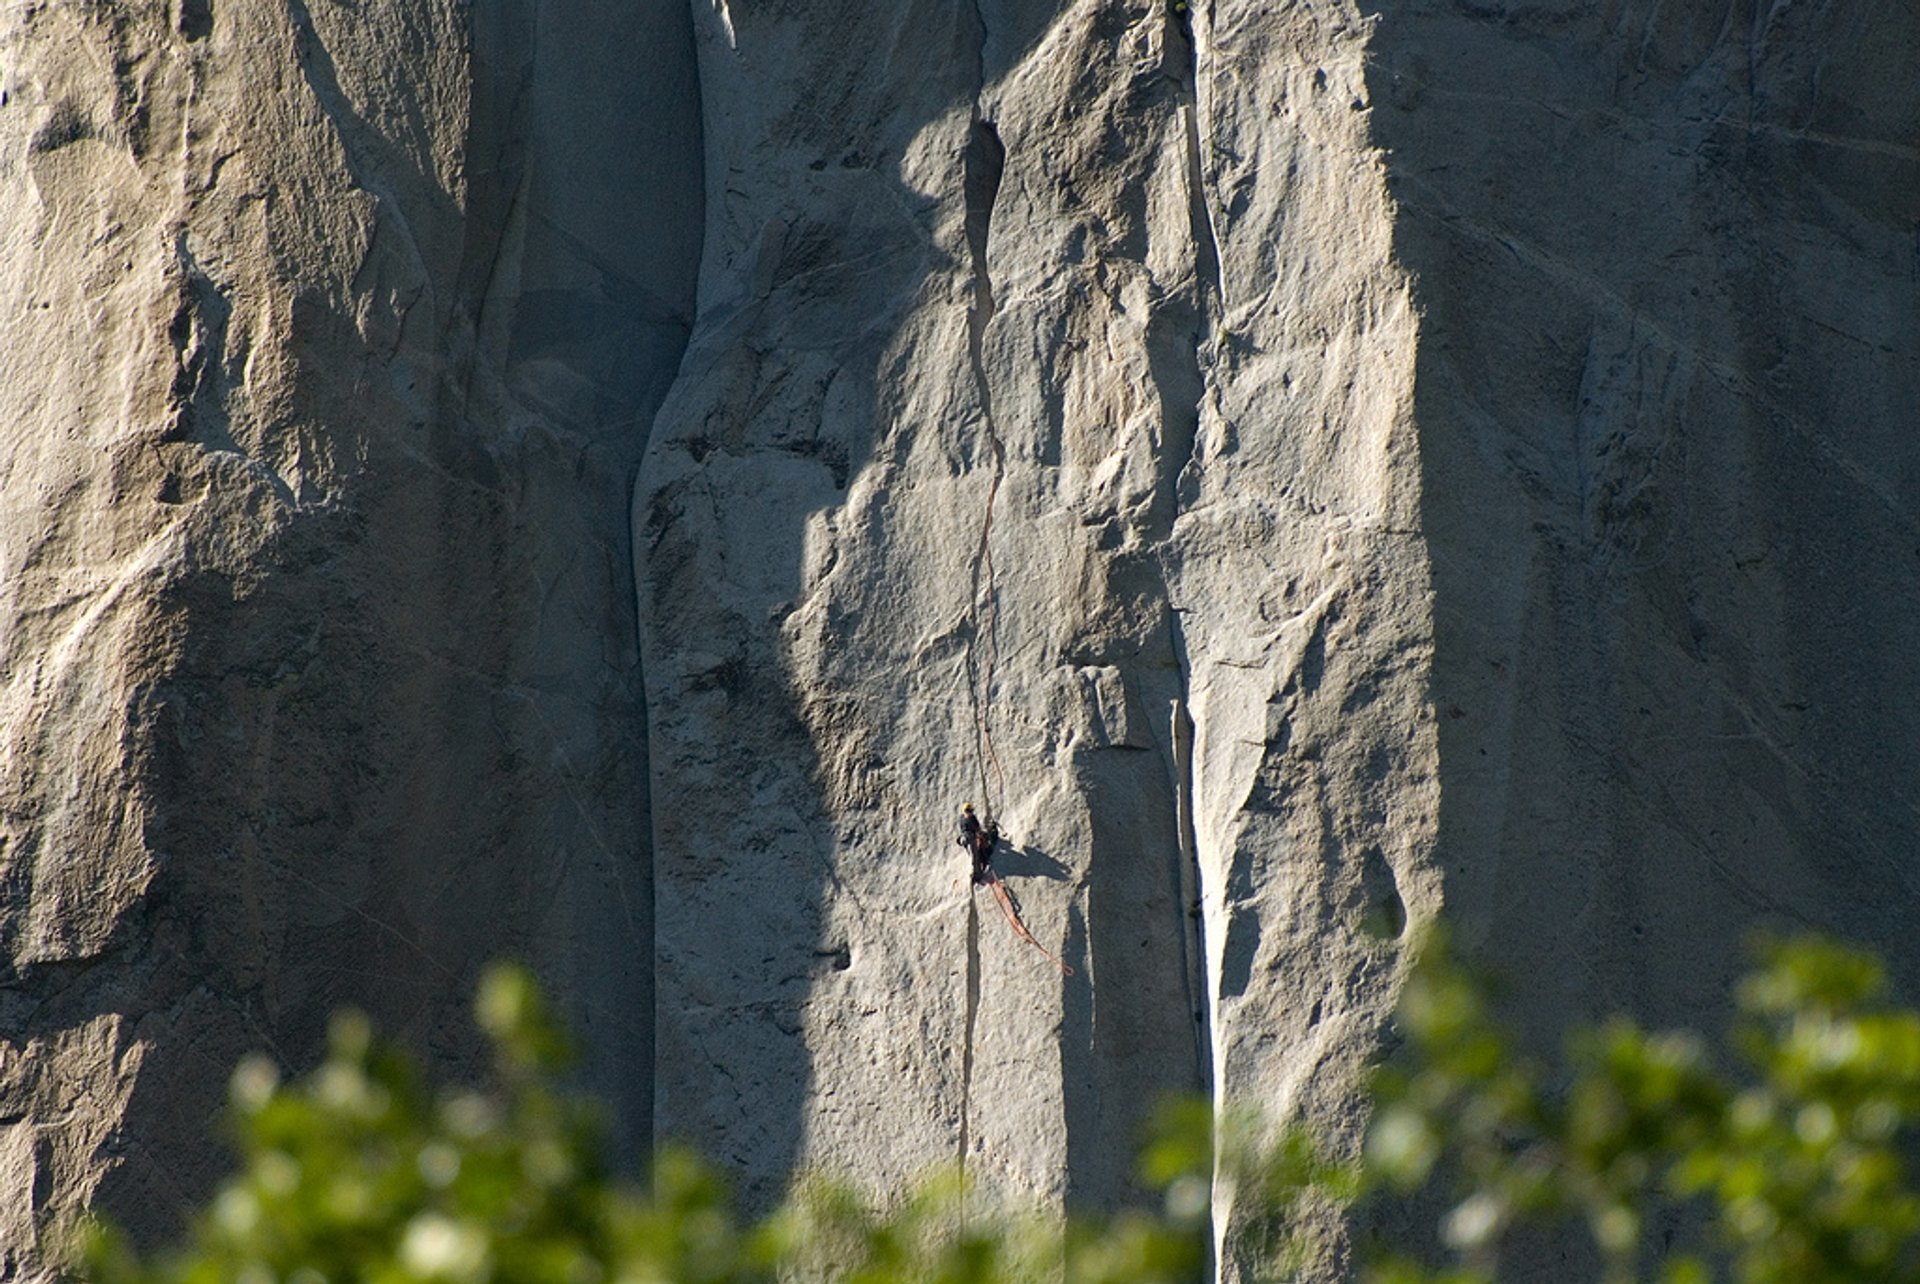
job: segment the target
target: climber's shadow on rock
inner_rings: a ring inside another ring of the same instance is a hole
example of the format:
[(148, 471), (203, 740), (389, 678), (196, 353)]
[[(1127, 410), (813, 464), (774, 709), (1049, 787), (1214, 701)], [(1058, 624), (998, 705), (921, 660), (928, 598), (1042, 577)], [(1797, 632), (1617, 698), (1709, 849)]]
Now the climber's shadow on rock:
[(1010, 840), (995, 854), (993, 862), (995, 870), (1004, 877), (1039, 877), (1057, 881), (1066, 881), (1070, 872), (1065, 864), (1034, 846), (1015, 846)]

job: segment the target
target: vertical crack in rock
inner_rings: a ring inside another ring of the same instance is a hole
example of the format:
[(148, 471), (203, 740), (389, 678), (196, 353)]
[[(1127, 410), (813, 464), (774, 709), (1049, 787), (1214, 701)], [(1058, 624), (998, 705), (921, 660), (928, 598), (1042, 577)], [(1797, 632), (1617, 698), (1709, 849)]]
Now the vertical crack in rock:
[(976, 552), (972, 577), (972, 601), (978, 613), (983, 572), (986, 580), (985, 664), (978, 664), (975, 649), (983, 634), (977, 618), (968, 643), (969, 685), (976, 720), (978, 764), (982, 791), (992, 817), (995, 802), (1004, 803), (1004, 780), (998, 793), (990, 788), (987, 769), (991, 760), (997, 778), (1000, 772), (992, 741), (990, 699), (998, 653), (998, 598), (990, 545), (994, 508), (1004, 469), (1004, 450), (995, 419), (990, 382), (985, 369), (983, 350), (985, 332), (995, 310), (987, 252), (992, 213), (1005, 165), (1006, 151), (993, 124), (975, 115), (963, 159), (963, 186), (965, 225), (973, 284), (969, 328), (969, 361), (987, 437), (991, 469), (979, 546)]
[[(989, 821), (1004, 804), (1004, 779), (997, 793), (989, 788), (987, 769), (991, 759), (997, 777), (1000, 769), (991, 738), (991, 691), (998, 654), (998, 599), (990, 546), (994, 508), (1004, 466), (1004, 453), (993, 411), (992, 392), (984, 364), (984, 337), (995, 307), (987, 254), (992, 215), (1005, 165), (1005, 148), (993, 124), (982, 116), (978, 99), (985, 89), (986, 23), (977, 1), (973, 7), (977, 33), (975, 74), (976, 104), (962, 163), (964, 226), (973, 285), (967, 327), (969, 364), (986, 433), (992, 470), (985, 504), (979, 545), (974, 558), (970, 601), (977, 615), (967, 643), (967, 667), (977, 732), (976, 753), (982, 793)], [(958, 1164), (964, 1178), (971, 1145), (971, 1095), (981, 976), (978, 903), (972, 883), (968, 885), (967, 961)], [(986, 660), (983, 672), (977, 665), (975, 649), (982, 639), (979, 617), (982, 570), (986, 575)]]
[(1184, 647), (1176, 645), (1180, 688), (1172, 706), (1170, 718), (1176, 777), (1175, 799), (1179, 862), (1179, 890), (1187, 993), (1194, 1029), (1197, 1062), (1203, 1078), (1203, 1086), (1211, 1092), (1215, 1078), (1211, 1044), (1210, 999), (1206, 975), (1199, 877), (1193, 813), (1194, 786), (1193, 725), (1187, 709), (1188, 687)]
[(982, 348), (985, 330), (994, 313), (994, 294), (986, 253), (991, 220), (1005, 166), (1006, 150), (992, 121), (976, 117), (972, 124), (964, 160), (965, 227), (973, 279), (973, 310), (969, 325), (970, 355), (980, 394), (990, 416), (990, 392), (983, 373)]
[(964, 1178), (970, 1145), (970, 1100), (975, 1048), (975, 1034), (980, 990), (979, 920), (977, 898), (969, 882), (966, 954), (966, 982), (958, 1154), (958, 1161), (961, 1173)]
[[(1187, 148), (1190, 218), (1195, 246), (1197, 280), (1200, 286), (1202, 308), (1216, 324), (1223, 319), (1226, 309), (1224, 279), (1212, 207), (1208, 196), (1200, 127), (1199, 87), (1201, 75), (1199, 39), (1190, 28), (1176, 24), (1174, 34), (1185, 43), (1188, 63), (1182, 85), (1186, 98), (1182, 109)], [(1202, 333), (1200, 349), (1206, 345), (1207, 335)]]
[[(1199, 87), (1201, 75), (1200, 37), (1191, 25), (1198, 16), (1203, 34), (1211, 14), (1210, 6), (1204, 13), (1169, 14), (1167, 38), (1174, 51), (1184, 54), (1184, 66), (1175, 80), (1183, 97), (1179, 110), (1184, 134), (1190, 234), (1192, 238), (1195, 300), (1191, 341), (1184, 349), (1189, 366), (1180, 373), (1192, 396), (1192, 412), (1178, 416), (1183, 434), (1169, 433), (1162, 446), (1170, 500), (1168, 532), (1178, 520), (1182, 499), (1181, 480), (1191, 466), (1200, 425), (1210, 393), (1212, 364), (1219, 358), (1226, 305), (1222, 266), (1207, 188), (1200, 127)], [(1187, 978), (1202, 1077), (1210, 1091), (1219, 1081), (1214, 1045), (1214, 986), (1207, 960), (1202, 885), (1194, 818), (1195, 746), (1190, 704), (1190, 669), (1177, 612), (1173, 617), (1178, 694), (1172, 712), (1183, 943), (1187, 951)]]
[[(517, 640), (474, 660), (474, 672), (501, 688), (487, 710), (496, 735), (520, 758), (528, 801), (496, 843), (551, 847), (559, 864), (547, 893), (525, 909), (531, 960), (570, 999), (573, 1024), (590, 1032), (582, 1083), (610, 1103), (622, 1152), (643, 1154), (653, 1135), (656, 1063), (653, 802), (637, 591), (633, 488), (655, 415), (680, 374), (697, 303), (697, 269), (705, 232), (701, 100), (691, 12), (676, 0), (650, 0), (604, 12), (587, 0), (509, 0), (473, 8), (463, 211), (449, 277), (439, 455), (454, 478), (521, 478), (513, 501), (491, 500), (484, 489), (447, 491), (444, 510), (460, 520), (479, 501), (501, 516), (533, 516), (502, 549), (462, 549), (446, 558), (446, 576), (486, 575), (501, 586), (494, 611)], [(648, 76), (636, 80), (615, 52), (644, 37), (653, 53)], [(372, 176), (388, 186), (409, 178), (391, 146), (392, 165)], [(344, 40), (336, 50), (345, 84), (361, 82)], [(583, 134), (576, 122), (603, 110), (604, 126)]]

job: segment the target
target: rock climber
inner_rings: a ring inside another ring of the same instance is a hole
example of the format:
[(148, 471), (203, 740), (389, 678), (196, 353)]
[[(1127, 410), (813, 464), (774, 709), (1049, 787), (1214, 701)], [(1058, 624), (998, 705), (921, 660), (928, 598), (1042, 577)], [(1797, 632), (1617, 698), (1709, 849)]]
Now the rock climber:
[(1025, 925), (1008, 889), (991, 868), (991, 856), (1002, 835), (996, 822), (990, 820), (983, 826), (976, 816), (971, 803), (965, 803), (962, 810), (956, 842), (969, 850), (972, 860), (972, 882), (974, 886), (987, 886), (1016, 936), (1034, 947), (1059, 967), (1064, 975), (1071, 977), (1074, 971), (1044, 946)]
[(972, 803), (967, 803), (963, 805), (960, 821), (960, 834), (956, 840), (958, 844), (968, 849), (972, 859), (972, 883), (977, 886), (989, 883), (991, 876), (990, 860), (992, 852), (1000, 837), (997, 823), (990, 821), (983, 827), (977, 818)]

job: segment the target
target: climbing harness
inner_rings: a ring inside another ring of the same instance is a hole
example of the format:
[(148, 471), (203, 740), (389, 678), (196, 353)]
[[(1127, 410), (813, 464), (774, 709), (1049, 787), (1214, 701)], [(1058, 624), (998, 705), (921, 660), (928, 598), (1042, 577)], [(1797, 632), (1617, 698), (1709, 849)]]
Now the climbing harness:
[(1073, 969), (1048, 950), (1026, 927), (1014, 906), (1011, 895), (997, 873), (988, 868), (988, 885), (1007, 920), (1017, 936), (1035, 948), (1058, 967), (1069, 978), (1074, 975)]

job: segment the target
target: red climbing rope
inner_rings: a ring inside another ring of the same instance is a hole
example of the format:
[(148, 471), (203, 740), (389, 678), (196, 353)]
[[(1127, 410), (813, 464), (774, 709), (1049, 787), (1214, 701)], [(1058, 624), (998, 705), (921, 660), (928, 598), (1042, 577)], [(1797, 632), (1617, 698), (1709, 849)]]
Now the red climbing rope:
[[(987, 842), (991, 844), (997, 831), (993, 824), (996, 807), (1004, 809), (1006, 790), (1005, 772), (993, 742), (990, 717), (993, 684), (998, 658), (998, 600), (997, 575), (992, 556), (991, 539), (996, 501), (1004, 471), (1005, 451), (994, 425), (976, 345), (974, 357), (976, 377), (982, 381), (984, 424), (992, 466), (972, 580), (973, 632), (968, 642), (967, 659), (969, 694), (976, 726), (976, 758), (983, 798), (986, 804)], [(990, 889), (1016, 936), (1032, 945), (1070, 977), (1073, 970), (1046, 949), (1021, 921), (1010, 894), (996, 873), (985, 871)], [(975, 673), (974, 642), (982, 643), (986, 659), (980, 671)], [(984, 568), (986, 583), (984, 611), (981, 604), (981, 573)], [(989, 785), (987, 763), (992, 764), (997, 791)]]
[(1074, 975), (1073, 969), (1048, 950), (1025, 926), (1014, 907), (1009, 893), (998, 875), (989, 871), (989, 887), (1013, 930), (1018, 937), (1034, 947), (1059, 968), (1063, 974), (1070, 977)]
[(977, 605), (980, 569), (984, 566), (987, 582), (986, 621), (984, 629), (980, 628), (977, 606), (975, 636), (983, 636), (987, 656), (979, 688), (972, 699), (977, 735), (976, 755), (979, 760), (982, 792), (987, 802), (987, 818), (992, 820), (995, 810), (995, 791), (989, 787), (986, 771), (987, 762), (991, 761), (998, 784), (998, 803), (1003, 809), (1005, 800), (1005, 775), (992, 739), (989, 713), (992, 685), (998, 657), (998, 610), (997, 577), (992, 558), (990, 541), (997, 493), (1002, 477), (1004, 458), (1002, 445), (989, 422), (987, 430), (993, 462), (974, 574), (975, 600)]

